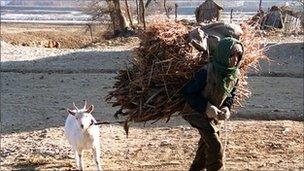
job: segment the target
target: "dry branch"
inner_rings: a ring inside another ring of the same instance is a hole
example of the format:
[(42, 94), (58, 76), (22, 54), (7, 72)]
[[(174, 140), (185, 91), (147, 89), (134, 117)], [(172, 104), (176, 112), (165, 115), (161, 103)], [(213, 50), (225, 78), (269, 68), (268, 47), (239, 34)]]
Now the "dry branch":
[[(130, 62), (133, 64), (132, 68), (128, 68), (120, 71), (117, 77), (117, 81), (114, 86), (114, 90), (107, 95), (107, 100), (115, 99), (113, 106), (121, 106), (120, 114), (126, 117), (126, 122), (125, 127), (127, 127), (129, 122), (143, 122), (152, 120), (169, 119), (171, 115), (182, 110), (185, 103), (180, 91), (183, 87), (191, 78), (195, 72), (208, 62), (208, 55), (199, 52), (187, 42), (187, 36), (190, 30), (187, 26), (179, 22), (159, 21), (150, 24), (150, 27), (141, 35), (142, 41), (140, 45), (136, 50), (136, 57)], [(234, 109), (242, 105), (243, 101), (248, 98), (251, 94), (248, 88), (247, 79), (247, 74), (250, 68), (257, 70), (259, 69), (258, 60), (265, 58), (263, 50), (253, 32), (248, 26), (243, 26), (244, 30), (244, 35), (240, 38), (245, 47), (245, 54), (240, 67), (241, 75), (238, 86), (238, 93), (236, 97), (236, 102), (233, 106)]]

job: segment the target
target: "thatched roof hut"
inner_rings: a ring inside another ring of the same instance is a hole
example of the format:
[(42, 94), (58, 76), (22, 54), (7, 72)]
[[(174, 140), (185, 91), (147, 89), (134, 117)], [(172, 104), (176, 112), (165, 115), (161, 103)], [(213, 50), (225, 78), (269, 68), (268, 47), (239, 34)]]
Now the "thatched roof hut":
[(282, 12), (280, 8), (276, 6), (272, 6), (270, 10), (267, 14), (263, 19), (261, 26), (262, 26), (262, 29), (273, 28), (277, 28), (282, 29), (284, 26), (283, 16)]
[(303, 10), (304, 4), (290, 4), (286, 3), (285, 5), (281, 7), (282, 12), (283, 16), (284, 24), (285, 22), (284, 26), (286, 30), (300, 30), (302, 26), (302, 29), (304, 29), (304, 12)]
[(271, 28), (282, 29), (292, 31), (296, 31), (304, 28), (304, 11), (302, 11), (302, 9), (298, 10), (294, 7), (285, 5), (285, 6), (280, 7), (274, 6), (272, 6), (270, 10), (265, 13), (264, 11), (260, 10), (256, 15), (249, 19), (247, 23), (250, 25), (256, 25), (257, 27), (259, 24), (261, 29), (273, 29)]
[(212, 0), (206, 0), (206, 1), (202, 3), (199, 7), (196, 8), (195, 13), (196, 21), (199, 22), (211, 21), (215, 20), (218, 21), (219, 19), (221, 10), (223, 10), (223, 7), (214, 1)]

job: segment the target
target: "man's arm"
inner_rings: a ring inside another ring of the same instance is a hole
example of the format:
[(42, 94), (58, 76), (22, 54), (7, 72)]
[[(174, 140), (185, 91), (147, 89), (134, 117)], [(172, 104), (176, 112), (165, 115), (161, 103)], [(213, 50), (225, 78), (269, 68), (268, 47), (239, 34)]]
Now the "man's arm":
[(235, 96), (236, 96), (237, 92), (237, 91), (236, 87), (234, 87), (231, 92), (229, 97), (227, 97), (223, 103), (222, 107), (226, 107), (225, 106), (229, 108), (229, 110), (230, 110), (233, 104)]
[(218, 116), (219, 120), (222, 120), (229, 119), (231, 114), (230, 115), (230, 110), (233, 104), (235, 96), (236, 96), (237, 92), (236, 85), (237, 87), (238, 82), (238, 80), (235, 86), (232, 90), (229, 97), (226, 98), (221, 108), (222, 113)]

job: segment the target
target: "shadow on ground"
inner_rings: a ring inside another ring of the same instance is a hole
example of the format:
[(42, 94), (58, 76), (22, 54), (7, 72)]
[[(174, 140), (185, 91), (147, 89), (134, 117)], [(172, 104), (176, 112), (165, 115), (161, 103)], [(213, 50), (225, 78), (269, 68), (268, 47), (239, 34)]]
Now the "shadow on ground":
[[(66, 107), (72, 107), (72, 101), (80, 106), (83, 105), (83, 99), (96, 106), (94, 114), (97, 119), (103, 121), (115, 121), (113, 115), (117, 109), (112, 107), (103, 100), (115, 82), (114, 78), (118, 70), (125, 67), (132, 55), (130, 51), (105, 52), (95, 51), (85, 51), (72, 53), (60, 56), (56, 56), (30, 61), (15, 61), (1, 62), (1, 111), (2, 133), (7, 133), (39, 130), (51, 127), (59, 127), (64, 125), (64, 121), (67, 116)], [(253, 95), (244, 109), (240, 109), (238, 117), (249, 119), (288, 119), (299, 120), (303, 119), (303, 79), (298, 77), (299, 73), (303, 75), (303, 67), (302, 44), (295, 43), (293, 44), (282, 44), (271, 47), (267, 52), (271, 59), (279, 60), (285, 62), (284, 66), (277, 66), (270, 68), (272, 72), (280, 73), (284, 76), (291, 75), (291, 77), (269, 77), (264, 71), (269, 69), (267, 65), (262, 65), (263, 77), (255, 76), (249, 77), (249, 84), (252, 89)], [(170, 121), (168, 125), (174, 125), (187, 124), (181, 119), (175, 118)], [(153, 126), (161, 126), (166, 125), (165, 123), (158, 123)], [(144, 124), (136, 124), (141, 127)]]

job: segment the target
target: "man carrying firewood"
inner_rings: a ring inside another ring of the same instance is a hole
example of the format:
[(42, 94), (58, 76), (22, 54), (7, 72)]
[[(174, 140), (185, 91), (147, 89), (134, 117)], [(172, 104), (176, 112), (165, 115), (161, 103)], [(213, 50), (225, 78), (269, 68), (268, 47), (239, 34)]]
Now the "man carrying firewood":
[(230, 109), (233, 103), (233, 100), (236, 94), (236, 87), (238, 80), (240, 60), (242, 59), (244, 49), (242, 44), (236, 39), (231, 37), (227, 37), (220, 40), (211, 61), (197, 72), (192, 80), (186, 84), (182, 91), (184, 97), (187, 102), (182, 113), (183, 113), (183, 118), (189, 122), (193, 127), (197, 128), (201, 136), (195, 158), (190, 168), (191, 171), (201, 170), (205, 169), (210, 170), (219, 170), (223, 165), (223, 151), (219, 136), (218, 121), (228, 119), (230, 116)]

